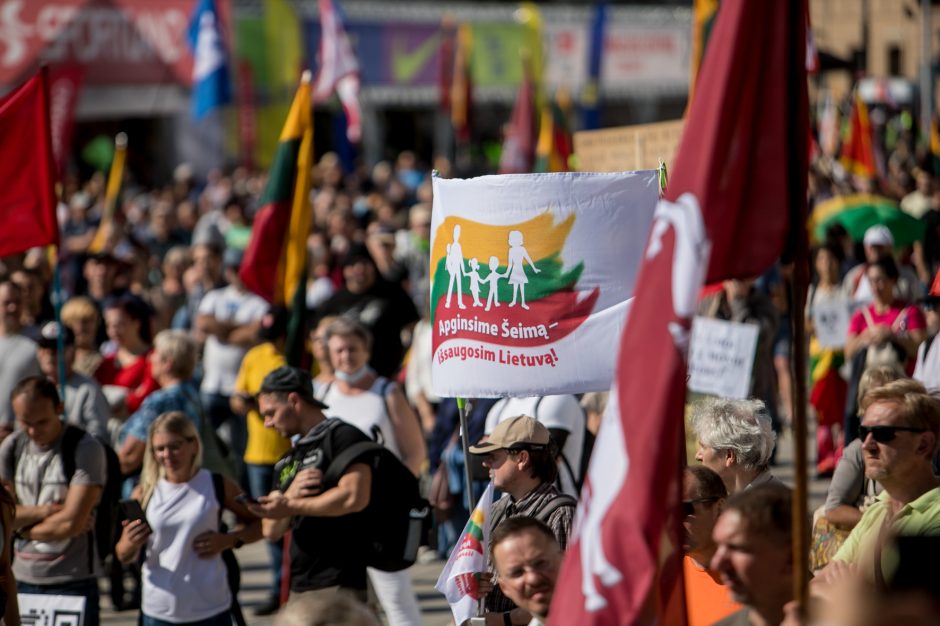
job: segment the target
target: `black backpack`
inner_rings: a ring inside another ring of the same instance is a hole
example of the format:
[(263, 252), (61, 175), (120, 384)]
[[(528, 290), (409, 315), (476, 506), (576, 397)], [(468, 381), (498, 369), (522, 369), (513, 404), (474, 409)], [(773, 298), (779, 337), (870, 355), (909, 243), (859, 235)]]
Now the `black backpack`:
[[(246, 624), (238, 598), (241, 585), (241, 573), (240, 566), (232, 549), (228, 549), (221, 552), (221, 557), (226, 568), (226, 578), (232, 597), (232, 604), (230, 608), (230, 613), (236, 626), (246, 626)], [(211, 473), (214, 494), (219, 505), (219, 533), (226, 533), (228, 528), (222, 519), (225, 506), (224, 475), (215, 472)]]
[(367, 463), (372, 471), (370, 500), (364, 512), (366, 527), (371, 535), (366, 538), (366, 564), (377, 569), (390, 572), (406, 569), (415, 563), (419, 546), (430, 521), (430, 505), (420, 494), (418, 479), (411, 472), (394, 454), (382, 445), (372, 442), (361, 442), (353, 445), (336, 455), (324, 473), (322, 481), (325, 489), (335, 486), (346, 469), (354, 463)]
[(323, 469), (322, 491), (333, 488), (350, 465), (357, 462), (367, 463), (372, 471), (370, 502), (362, 514), (371, 535), (366, 543), (365, 556), (367, 565), (385, 571), (398, 571), (413, 565), (416, 560), (418, 548), (431, 520), (430, 505), (420, 494), (418, 480), (396, 456), (382, 445), (372, 441), (360, 441), (333, 455), (331, 431), (341, 425), (359, 430), (337, 418), (328, 418), (322, 428), (318, 428), (315, 437), (303, 439), (275, 465), (274, 474), (279, 490), (285, 491), (300, 470), (319, 466), (324, 455), (331, 460), (330, 465)]
[[(119, 508), (123, 477), (117, 455), (110, 445), (94, 435), (90, 435), (98, 441), (104, 450), (106, 462), (106, 479), (102, 491), (100, 500), (95, 511), (95, 525), (93, 531), (93, 541), (89, 545), (94, 547), (102, 560), (112, 554), (120, 535)], [(61, 454), (65, 479), (70, 482), (76, 470), (75, 463), (75, 455), (79, 441), (88, 433), (76, 425), (65, 423), (62, 437)], [(9, 475), (15, 480), (16, 466), (29, 441), (26, 433), (20, 431), (10, 436), (15, 437), (13, 452), (10, 458), (10, 465), (7, 469)], [(89, 569), (94, 572), (94, 552), (89, 550)]]

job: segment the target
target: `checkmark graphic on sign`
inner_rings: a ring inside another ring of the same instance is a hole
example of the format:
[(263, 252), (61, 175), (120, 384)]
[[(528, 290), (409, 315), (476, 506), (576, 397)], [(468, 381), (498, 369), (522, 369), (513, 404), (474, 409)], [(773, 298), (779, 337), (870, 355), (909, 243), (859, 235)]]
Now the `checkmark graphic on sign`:
[(392, 66), (395, 83), (410, 83), (427, 63), (431, 58), (439, 46), (440, 32), (436, 32), (411, 52), (406, 49), (407, 44), (400, 39), (394, 39), (392, 47)]

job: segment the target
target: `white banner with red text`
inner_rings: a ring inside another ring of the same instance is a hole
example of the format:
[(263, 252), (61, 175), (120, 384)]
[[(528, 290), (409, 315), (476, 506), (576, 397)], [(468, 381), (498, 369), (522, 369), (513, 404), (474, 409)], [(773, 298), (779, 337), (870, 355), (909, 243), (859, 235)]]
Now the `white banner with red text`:
[(659, 192), (656, 169), (630, 172), (527, 174), (486, 176), (469, 180), (433, 178), (430, 312), (433, 329), (433, 392), (444, 397), (482, 397), (527, 396), (607, 390), (611, 383), (618, 344)]

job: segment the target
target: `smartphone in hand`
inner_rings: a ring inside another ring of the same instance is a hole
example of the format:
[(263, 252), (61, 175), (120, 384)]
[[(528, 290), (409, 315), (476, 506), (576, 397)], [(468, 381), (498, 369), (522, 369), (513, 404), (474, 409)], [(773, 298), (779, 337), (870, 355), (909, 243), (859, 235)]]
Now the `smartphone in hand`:
[(131, 499), (124, 499), (119, 502), (122, 513), (126, 519), (130, 521), (137, 520), (142, 520), (149, 530), (149, 524), (147, 523), (145, 514), (138, 501)]
[(243, 492), (235, 497), (235, 501), (240, 503), (244, 505), (256, 505), (260, 504), (258, 500)]

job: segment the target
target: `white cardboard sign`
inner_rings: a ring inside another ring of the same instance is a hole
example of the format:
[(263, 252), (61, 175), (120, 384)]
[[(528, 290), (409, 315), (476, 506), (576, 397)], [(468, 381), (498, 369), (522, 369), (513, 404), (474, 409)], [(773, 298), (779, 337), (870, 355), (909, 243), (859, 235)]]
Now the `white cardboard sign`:
[(22, 624), (31, 624), (55, 626), (83, 626), (86, 598), (79, 596), (51, 595), (23, 593), (18, 593), (17, 597)]
[(812, 311), (812, 319), (814, 332), (821, 348), (840, 348), (845, 345), (848, 332), (850, 317), (849, 306), (847, 302), (842, 300), (821, 300), (813, 304)]
[(751, 378), (759, 331), (759, 326), (701, 317), (696, 316), (693, 323), (689, 356), (689, 390), (728, 398), (743, 399), (749, 396)]

